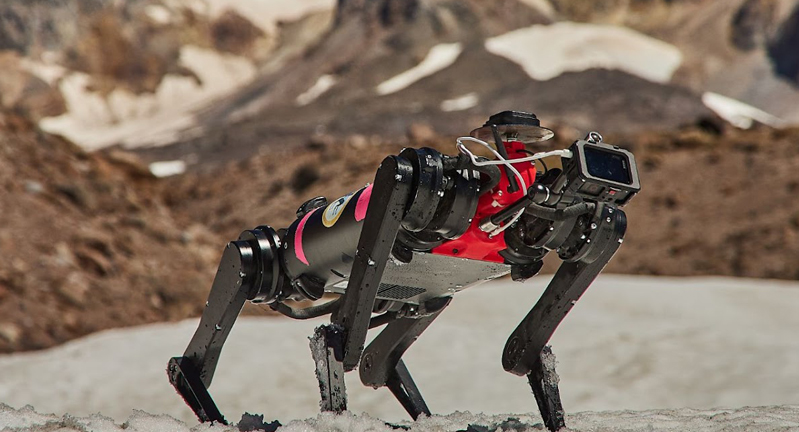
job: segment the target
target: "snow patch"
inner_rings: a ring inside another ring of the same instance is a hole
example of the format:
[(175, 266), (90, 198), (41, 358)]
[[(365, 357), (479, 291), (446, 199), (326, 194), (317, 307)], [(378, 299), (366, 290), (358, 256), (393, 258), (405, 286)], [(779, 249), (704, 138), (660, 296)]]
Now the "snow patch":
[(556, 12), (549, 0), (521, 0), (521, 2), (538, 11), (548, 18), (552, 18), (555, 16)]
[(440, 109), (445, 112), (460, 111), (465, 110), (471, 108), (475, 106), (479, 103), (479, 97), (476, 93), (472, 92), (459, 97), (442, 101), (440, 105)]
[(569, 22), (562, 22), (549, 25), (537, 25), (517, 30), (485, 40), (485, 47), (489, 52), (506, 58), (519, 64), (534, 79), (542, 81), (554, 78), (566, 72), (578, 72), (593, 68), (618, 69), (657, 83), (667, 83), (682, 62), (682, 54), (677, 47), (627, 28), (608, 25), (588, 24)]
[[(662, 278), (602, 276), (595, 282), (556, 331), (550, 345), (557, 357), (562, 397), (569, 413), (587, 411), (729, 407), (796, 404), (799, 378), (799, 342), (794, 335), (799, 322), (794, 306), (799, 303), (799, 282), (714, 278)], [(49, 350), (0, 356), (0, 401), (19, 408), (29, 403), (42, 412), (87, 416), (97, 412), (123, 422), (136, 409), (193, 422), (192, 413), (168, 383), (164, 370), (168, 359), (184, 351), (198, 323), (196, 319), (98, 333)], [(403, 357), (433, 412), (533, 413), (531, 422), (540, 422), (526, 379), (504, 372), (499, 359), (508, 336), (540, 296), (549, 279), (541, 276), (523, 284), (501, 279), (462, 291)], [(223, 413), (235, 422), (244, 411), (263, 413), (282, 422), (317, 417), (319, 394), (307, 338), (324, 319), (297, 321), (275, 317), (242, 317), (237, 321), (221, 356), (211, 393)], [(364, 388), (355, 372), (346, 375), (350, 410), (392, 422), (407, 419), (407, 415), (388, 390)], [(675, 417), (673, 431), (693, 420)], [(613, 427), (613, 415), (603, 420)]]
[(250, 20), (257, 26), (266, 32), (272, 34), (276, 33), (278, 21), (294, 21), (312, 13), (332, 10), (335, 6), (335, 0), (207, 0), (201, 3), (192, 1), (195, 11), (208, 14), (213, 17), (217, 17), (223, 14), (226, 10), (231, 9)]
[(337, 78), (332, 75), (326, 74), (319, 77), (317, 81), (307, 90), (296, 98), (297, 105), (303, 106), (310, 103), (326, 92), (336, 84)]
[(458, 43), (440, 44), (432, 47), (423, 61), (416, 66), (400, 74), (393, 77), (377, 86), (376, 90), (378, 94), (383, 95), (394, 93), (401, 90), (422, 79), (446, 68), (453, 64), (462, 51), (462, 45)]
[(179, 132), (195, 125), (193, 111), (214, 99), (230, 92), (252, 80), (255, 75), (255, 65), (244, 57), (223, 54), (193, 46), (185, 46), (181, 48), (180, 59), (182, 65), (194, 72), (197, 78), (169, 74), (165, 76), (154, 94), (135, 94), (123, 89), (115, 89), (106, 97), (89, 90), (90, 77), (84, 73), (76, 72), (68, 74), (60, 81), (59, 88), (67, 104), (67, 112), (60, 116), (41, 119), (39, 126), (49, 132), (63, 135), (89, 151), (116, 144), (132, 147), (167, 144), (177, 139)]
[(5, 432), (27, 431), (50, 432), (83, 432), (87, 431), (98, 432), (189, 432), (193, 431), (220, 432), (238, 432), (237, 428), (214, 425), (206, 425), (191, 427), (181, 421), (165, 415), (153, 415), (142, 412), (137, 412), (130, 416), (124, 424), (117, 424), (113, 419), (97, 414), (85, 417), (74, 417), (66, 414), (62, 417), (52, 414), (41, 414), (36, 412), (32, 406), (26, 406), (18, 410), (0, 403), (0, 427)]
[(54, 58), (54, 53), (50, 52), (42, 56), (42, 61), (33, 60), (27, 57), (21, 59), (20, 64), (25, 70), (52, 86), (57, 84), (57, 81), (67, 73), (67, 69), (57, 64)]
[(769, 113), (735, 99), (711, 92), (705, 92), (702, 96), (702, 100), (703, 104), (731, 124), (742, 129), (748, 129), (752, 127), (755, 121), (776, 128), (784, 127), (787, 123), (783, 120)]
[(154, 4), (150, 4), (145, 7), (145, 14), (154, 22), (158, 24), (167, 24), (172, 21), (171, 16), (171, 12), (165, 7), (161, 5)]
[(183, 174), (186, 170), (186, 163), (181, 160), (172, 160), (170, 161), (164, 161), (154, 162), (149, 165), (149, 169), (153, 175), (160, 178)]

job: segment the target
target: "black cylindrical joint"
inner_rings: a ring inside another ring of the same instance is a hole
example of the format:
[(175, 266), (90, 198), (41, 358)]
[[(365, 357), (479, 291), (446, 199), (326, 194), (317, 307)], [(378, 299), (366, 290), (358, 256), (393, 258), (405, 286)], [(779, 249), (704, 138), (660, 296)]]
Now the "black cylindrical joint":
[(282, 273), (280, 267), (279, 251), (281, 243), (275, 230), (268, 226), (260, 226), (254, 229), (242, 232), (237, 243), (246, 242), (252, 251), (253, 268), (247, 271), (249, 277), (252, 281), (248, 296), (248, 300), (255, 302), (271, 302), (280, 296), (280, 290), (282, 286)]
[(410, 232), (419, 232), (426, 228), (434, 218), (436, 210), (444, 194), (444, 163), (442, 155), (438, 151), (428, 148), (421, 148), (417, 149), (407, 148), (398, 155), (410, 161), (413, 166), (413, 175), (414, 191), (408, 206), (406, 214), (401, 225)]

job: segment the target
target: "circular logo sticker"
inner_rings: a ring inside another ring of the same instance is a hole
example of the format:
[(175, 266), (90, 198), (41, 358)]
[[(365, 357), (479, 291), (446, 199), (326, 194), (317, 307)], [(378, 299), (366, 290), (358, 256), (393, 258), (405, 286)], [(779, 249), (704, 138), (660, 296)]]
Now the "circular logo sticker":
[(328, 205), (322, 215), (322, 222), (325, 227), (332, 227), (337, 221), (343, 212), (354, 193), (351, 193), (334, 201)]

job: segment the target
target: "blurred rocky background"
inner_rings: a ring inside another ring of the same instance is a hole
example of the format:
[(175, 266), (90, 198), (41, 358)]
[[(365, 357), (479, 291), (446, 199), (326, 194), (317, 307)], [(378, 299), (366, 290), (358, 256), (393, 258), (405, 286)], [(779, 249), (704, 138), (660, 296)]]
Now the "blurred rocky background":
[(201, 312), (223, 245), (243, 230), (262, 224), (287, 227), (301, 201), (320, 194), (332, 199), (370, 182), (381, 159), (405, 146), (430, 146), (454, 153), (454, 138), (482, 124), (490, 114), (507, 109), (534, 111), (558, 136), (548, 147), (563, 148), (592, 129), (636, 154), (644, 189), (629, 207), (630, 228), (623, 248), (608, 268), (610, 272), (656, 275), (721, 275), (799, 280), (799, 0), (467, 0), (4, 0), (0, 8), (0, 352), (45, 348), (100, 329), (196, 316)]

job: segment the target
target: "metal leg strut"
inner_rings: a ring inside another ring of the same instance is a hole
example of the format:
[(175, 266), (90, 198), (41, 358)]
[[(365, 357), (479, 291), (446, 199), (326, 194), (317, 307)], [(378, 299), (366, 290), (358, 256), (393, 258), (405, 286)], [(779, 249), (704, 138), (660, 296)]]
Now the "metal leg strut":
[(415, 421), (422, 414), (429, 416), (432, 415), (420, 392), (403, 361), (399, 360), (394, 370), (387, 381), (386, 385), (393, 394)]
[(404, 353), (421, 334), (439, 315), (450, 303), (451, 297), (442, 297), (429, 300), (418, 308), (424, 311), (424, 315), (415, 317), (406, 317), (390, 322), (365, 350), (359, 371), (362, 384), (376, 388), (387, 386), (415, 421), (421, 414), (430, 415), (430, 411), (404, 363), (401, 358)]
[(216, 277), (212, 286), (206, 308), (203, 313), (200, 324), (183, 356), (171, 358), (167, 372), (171, 383), (184, 399), (201, 422), (216, 422), (228, 425), (207, 390), (211, 383), (223, 345), (236, 319), (248, 297), (250, 283), (248, 275), (252, 273), (253, 261), (253, 250), (247, 242), (236, 241), (228, 244), (222, 257)]

